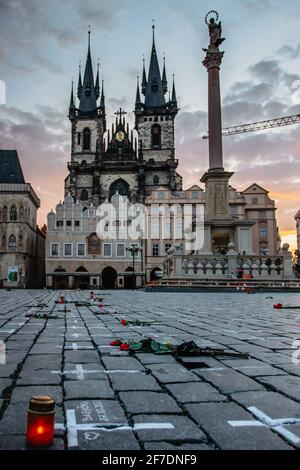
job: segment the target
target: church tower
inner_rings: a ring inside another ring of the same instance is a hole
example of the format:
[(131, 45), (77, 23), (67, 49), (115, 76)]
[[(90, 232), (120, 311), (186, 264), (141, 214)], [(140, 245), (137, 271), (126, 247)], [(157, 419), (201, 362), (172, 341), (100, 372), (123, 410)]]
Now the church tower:
[(72, 82), (72, 86), (69, 110), (69, 118), (71, 122), (72, 129), (71, 140), (71, 162), (68, 163), (69, 174), (65, 181), (65, 195), (71, 194), (77, 200), (86, 201), (87, 204), (92, 202), (96, 205), (98, 203), (100, 191), (99, 172), (97, 166), (100, 155), (103, 151), (103, 137), (106, 127), (105, 100), (103, 82), (100, 95), (99, 70), (99, 63), (95, 82), (91, 55), (90, 40), (90, 30), (88, 36), (88, 50), (83, 80), (82, 82), (81, 67), (79, 67), (79, 75), (78, 80), (77, 95), (79, 102), (77, 108)]
[(144, 103), (141, 99), (139, 80), (138, 80), (135, 107), (135, 127), (139, 136), (139, 146), (142, 151), (143, 159), (147, 164), (146, 186), (148, 190), (160, 186), (167, 186), (172, 190), (181, 190), (181, 178), (176, 172), (177, 163), (175, 159), (174, 124), (178, 111), (174, 77), (173, 77), (172, 94), (167, 101), (165, 96), (168, 92), (168, 85), (164, 58), (163, 71), (161, 75), (157, 54), (155, 42), (155, 27), (153, 24), (153, 41), (149, 69), (147, 78), (145, 67), (145, 60), (143, 64), (142, 85), (141, 91), (144, 96)]

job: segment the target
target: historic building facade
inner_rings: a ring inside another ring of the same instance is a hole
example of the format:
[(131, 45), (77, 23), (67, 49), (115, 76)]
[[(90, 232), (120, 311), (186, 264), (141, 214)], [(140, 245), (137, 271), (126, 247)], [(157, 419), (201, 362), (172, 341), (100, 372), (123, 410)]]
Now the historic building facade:
[[(76, 101), (72, 84), (69, 114), (71, 125), (71, 158), (68, 164), (69, 174), (65, 181), (65, 199), (48, 216), (48, 226), (46, 256), (47, 285), (53, 287), (129, 287), (132, 283), (132, 270), (136, 273), (137, 285), (161, 277), (165, 255), (174, 242), (172, 235), (168, 238), (162, 236), (162, 228), (165, 223), (159, 215), (148, 220), (148, 225), (155, 229), (147, 237), (134, 242), (137, 248), (134, 261), (131, 250), (133, 242), (119, 235), (113, 239), (97, 237), (95, 228), (101, 219), (96, 210), (99, 205), (109, 201), (116, 204), (120, 197), (129, 204), (144, 204), (150, 215), (153, 204), (163, 204), (168, 206), (189, 204), (193, 207), (198, 204), (205, 206), (205, 242), (201, 253), (211, 255), (227, 252), (229, 243), (234, 243), (238, 252), (242, 254), (277, 255), (277, 227), (275, 215), (275, 203), (269, 197), (267, 191), (255, 184), (241, 193), (227, 184), (232, 175), (219, 168), (211, 168), (200, 181), (205, 184), (205, 191), (197, 185), (183, 191), (181, 177), (177, 172), (178, 160), (175, 155), (175, 120), (178, 110), (174, 78), (168, 100), (168, 84), (165, 63), (161, 74), (156, 50), (153, 27), (153, 40), (148, 75), (144, 63), (141, 83), (137, 83), (135, 110), (135, 128), (130, 129), (125, 117), (126, 112), (121, 109), (116, 112), (116, 120), (108, 127), (106, 120), (105, 96), (103, 81), (100, 88), (99, 66), (94, 80), (89, 34), (88, 51), (84, 75), (79, 74)], [(184, 244), (183, 236), (175, 241)], [(113, 223), (120, 227), (118, 218)], [(168, 225), (172, 227), (172, 217)]]
[(43, 287), (45, 284), (45, 231), (38, 228), (36, 223), (37, 217), (37, 211), (40, 205), (40, 201), (30, 184), (25, 182), (17, 152), (14, 150), (0, 150), (0, 285), (3, 287), (24, 287), (28, 288)]

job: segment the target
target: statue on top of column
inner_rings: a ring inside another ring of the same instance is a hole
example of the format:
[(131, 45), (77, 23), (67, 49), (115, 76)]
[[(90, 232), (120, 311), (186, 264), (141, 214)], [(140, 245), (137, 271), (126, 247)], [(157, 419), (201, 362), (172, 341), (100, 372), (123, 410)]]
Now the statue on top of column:
[[(205, 21), (208, 26), (210, 39), (209, 49), (215, 48), (219, 48), (219, 47), (225, 40), (225, 38), (222, 38), (222, 26), (221, 22), (222, 21), (218, 22), (219, 16), (217, 12), (215, 11), (210, 11), (206, 16)], [(210, 19), (208, 23), (208, 18), (210, 14), (214, 14), (216, 18), (212, 17)], [(204, 49), (205, 52), (208, 49)]]

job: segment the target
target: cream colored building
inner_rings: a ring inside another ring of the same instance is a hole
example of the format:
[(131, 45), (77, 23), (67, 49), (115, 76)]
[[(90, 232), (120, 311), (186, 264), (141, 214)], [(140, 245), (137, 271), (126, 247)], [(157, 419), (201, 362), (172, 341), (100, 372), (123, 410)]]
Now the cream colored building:
[(43, 287), (45, 284), (45, 232), (41, 231), (37, 226), (37, 211), (40, 205), (40, 201), (30, 184), (25, 182), (17, 152), (14, 150), (0, 150), (0, 284), (5, 287), (24, 287), (28, 288)]
[[(116, 232), (116, 237), (100, 239), (96, 233), (98, 224), (100, 220), (96, 208), (92, 204), (86, 209), (79, 201), (75, 202), (69, 194), (63, 202), (58, 204), (55, 211), (51, 211), (48, 215), (47, 241), (46, 245), (47, 287), (58, 289), (69, 288), (94, 289), (102, 287), (111, 289), (118, 288), (132, 288), (134, 281), (137, 288), (144, 283), (144, 269), (142, 253), (140, 248), (133, 258), (131, 250), (133, 244), (142, 249), (143, 243), (140, 239), (132, 241), (120, 238), (118, 233), (120, 229), (119, 220), (107, 222), (107, 228)], [(111, 201), (118, 200), (118, 196), (114, 196)]]

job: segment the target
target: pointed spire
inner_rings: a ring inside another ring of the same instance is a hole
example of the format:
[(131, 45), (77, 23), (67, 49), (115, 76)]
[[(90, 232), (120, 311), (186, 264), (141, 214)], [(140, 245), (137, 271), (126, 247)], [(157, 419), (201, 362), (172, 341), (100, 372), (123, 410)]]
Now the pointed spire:
[(97, 107), (97, 103), (96, 92), (94, 84), (93, 68), (92, 63), (90, 47), (90, 38), (91, 32), (89, 28), (88, 35), (88, 50), (86, 63), (83, 82), (82, 88), (82, 92), (80, 98), (80, 103), (79, 110), (84, 113), (96, 112)]
[(137, 83), (136, 100), (136, 107), (140, 106), (141, 104), (140, 88), (139, 83), (139, 76), (137, 76)]
[(79, 63), (79, 73), (78, 82), (77, 95), (80, 100), (81, 97), (82, 90), (82, 86), (81, 69), (81, 63)]
[(142, 92), (144, 96), (146, 92), (147, 80), (145, 68), (145, 58), (143, 58), (143, 68), (142, 85)]
[(98, 60), (97, 67), (97, 75), (96, 79), (95, 86), (96, 99), (98, 99), (100, 95), (100, 91), (99, 78), (99, 62)]
[(104, 80), (102, 80), (101, 95), (100, 103), (100, 107), (104, 109), (105, 107), (105, 101), (104, 86)]
[(74, 88), (73, 81), (72, 79), (71, 95), (70, 99), (69, 112), (70, 116), (72, 113), (73, 115), (75, 110), (74, 97)]
[(146, 87), (145, 102), (145, 106), (151, 108), (159, 108), (165, 105), (164, 91), (158, 62), (156, 49), (155, 44), (155, 27), (153, 23), (153, 42), (149, 69), (147, 86)]
[(166, 74), (165, 61), (165, 57), (164, 55), (163, 64), (163, 69), (162, 82), (164, 94), (166, 94), (168, 90), (168, 86)]
[(173, 76), (173, 81), (172, 96), (172, 102), (177, 105), (177, 100), (175, 86), (175, 82), (174, 73)]

